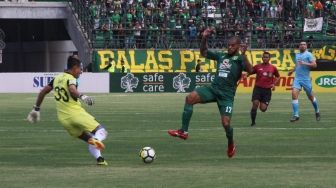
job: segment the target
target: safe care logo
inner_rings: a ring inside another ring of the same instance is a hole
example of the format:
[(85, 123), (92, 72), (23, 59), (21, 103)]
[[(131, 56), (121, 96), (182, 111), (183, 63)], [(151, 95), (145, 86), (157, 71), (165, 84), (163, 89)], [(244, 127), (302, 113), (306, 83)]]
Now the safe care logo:
[(164, 92), (165, 90), (165, 82), (164, 84), (165, 79), (164, 75), (157, 73), (153, 74), (147, 74), (143, 75), (142, 80), (143, 86), (142, 90), (145, 92)]
[(133, 92), (133, 88), (137, 88), (139, 81), (140, 80), (131, 73), (126, 73), (128, 74), (122, 77), (121, 78), (121, 88), (126, 90), (125, 91), (126, 93), (129, 92)]
[(192, 80), (188, 77), (187, 77), (185, 73), (180, 73), (180, 74), (174, 77), (173, 80), (173, 88), (178, 90), (177, 91), (178, 93), (185, 92), (186, 92), (185, 89), (188, 88), (189, 88), (191, 81)]
[(323, 75), (325, 76), (318, 77), (315, 81), (316, 84), (321, 87), (327, 88), (331, 88), (336, 87), (336, 76), (332, 75)]

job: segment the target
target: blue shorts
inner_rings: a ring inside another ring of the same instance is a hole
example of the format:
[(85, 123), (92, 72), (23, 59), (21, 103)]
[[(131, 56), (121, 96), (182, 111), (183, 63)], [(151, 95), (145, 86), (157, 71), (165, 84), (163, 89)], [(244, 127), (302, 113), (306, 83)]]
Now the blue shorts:
[(303, 88), (307, 95), (310, 96), (312, 95), (312, 87), (311, 80), (302, 80), (294, 79), (294, 81), (292, 87), (293, 88), (297, 89), (301, 91), (302, 89)]

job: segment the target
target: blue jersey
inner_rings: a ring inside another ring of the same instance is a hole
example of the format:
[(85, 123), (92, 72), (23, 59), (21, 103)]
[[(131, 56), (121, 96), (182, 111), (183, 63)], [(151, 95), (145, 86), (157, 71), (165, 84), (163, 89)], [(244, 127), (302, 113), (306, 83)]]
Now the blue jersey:
[(315, 60), (313, 54), (307, 51), (306, 51), (302, 53), (297, 53), (296, 56), (295, 61), (296, 65), (295, 72), (295, 79), (302, 80), (310, 80), (310, 68), (308, 66), (304, 65), (299, 65), (298, 61), (302, 61), (306, 63), (310, 63)]

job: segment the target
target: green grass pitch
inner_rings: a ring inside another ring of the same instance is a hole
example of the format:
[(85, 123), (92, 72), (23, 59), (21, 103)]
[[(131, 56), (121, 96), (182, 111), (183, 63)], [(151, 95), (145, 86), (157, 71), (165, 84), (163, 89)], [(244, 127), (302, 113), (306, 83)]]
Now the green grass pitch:
[[(291, 103), (290, 94), (274, 94), (269, 109), (266, 113), (258, 112), (256, 128), (251, 128), (249, 116), (250, 106), (250, 94), (238, 94), (235, 99), (234, 113), (232, 121), (238, 151), (232, 160), (226, 157), (226, 138), (220, 120), (216, 104), (196, 105), (190, 127), (189, 139), (185, 141), (175, 138), (169, 137), (166, 131), (171, 128), (179, 128), (185, 94), (170, 94), (93, 94), (96, 102), (94, 107), (86, 108), (100, 122), (105, 125), (109, 133), (104, 154), (110, 165), (106, 167), (97, 167), (93, 158), (88, 154), (86, 144), (80, 140), (71, 138), (63, 129), (57, 121), (54, 102), (50, 94), (42, 106), (40, 123), (32, 125), (24, 120), (33, 105), (36, 94), (0, 94), (0, 187), (22, 187), (26, 188), (47, 187), (81, 187), (135, 187), (164, 187), (168, 188), (177, 187), (233, 187), (238, 188), (253, 187), (257, 188), (266, 187), (304, 187), (336, 187), (336, 104), (335, 94), (317, 94), (322, 116), (321, 122), (316, 122), (311, 104), (302, 92), (300, 99), (301, 120), (296, 123), (289, 123), (291, 112)], [(138, 157), (139, 150), (145, 146), (151, 146), (156, 150), (157, 160), (152, 164), (146, 165)]]

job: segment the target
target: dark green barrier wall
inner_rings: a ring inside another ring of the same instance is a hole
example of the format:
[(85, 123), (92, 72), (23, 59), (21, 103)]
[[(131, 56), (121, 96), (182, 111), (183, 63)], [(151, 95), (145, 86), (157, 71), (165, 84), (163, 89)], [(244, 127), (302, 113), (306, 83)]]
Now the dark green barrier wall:
[[(119, 73), (110, 74), (110, 92), (182, 92), (191, 92), (196, 87), (208, 84), (214, 79), (215, 75), (214, 73), (129, 73), (125, 74)], [(312, 83), (315, 92), (331, 92), (336, 93), (336, 71), (316, 71), (311, 73)], [(291, 89), (294, 79), (293, 74), (292, 76), (288, 76), (287, 72), (280, 72), (280, 80), (277, 84), (274, 92), (283, 93), (288, 93), (290, 96)], [(255, 83), (255, 74), (247, 78), (244, 77), (238, 82), (237, 93), (251, 93)]]
[(110, 91), (113, 92), (188, 92), (192, 91), (196, 87), (200, 85), (209, 84), (214, 78), (215, 73), (140, 73), (134, 74), (130, 73), (126, 74), (118, 73), (110, 74)]

